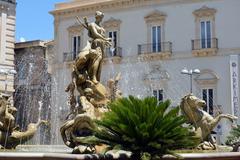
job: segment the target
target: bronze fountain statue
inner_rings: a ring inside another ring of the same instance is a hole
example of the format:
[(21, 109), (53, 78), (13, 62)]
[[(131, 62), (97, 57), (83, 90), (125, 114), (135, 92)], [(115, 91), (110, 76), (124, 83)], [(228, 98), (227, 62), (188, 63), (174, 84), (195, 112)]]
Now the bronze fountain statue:
[[(100, 119), (104, 112), (108, 111), (107, 107), (107, 103), (108, 103), (120, 97), (121, 97), (121, 92), (118, 88), (117, 85), (120, 79), (120, 73), (115, 78), (108, 80), (108, 87), (106, 87), (100, 83), (100, 79), (103, 57), (105, 54), (105, 48), (111, 46), (110, 38), (106, 38), (104, 28), (99, 24), (102, 22), (104, 15), (101, 11), (96, 11), (95, 17), (96, 21), (92, 23), (88, 23), (87, 18), (84, 18), (84, 22), (83, 24), (77, 16), (77, 19), (84, 27), (88, 32), (89, 40), (86, 47), (79, 53), (73, 65), (72, 75), (72, 80), (65, 90), (67, 92), (69, 92), (68, 100), (70, 108), (70, 112), (67, 117), (67, 121), (61, 126), (60, 130), (62, 138), (65, 144), (69, 147), (74, 148), (73, 152), (84, 153), (93, 153), (95, 150), (94, 146), (90, 147), (82, 142), (80, 138), (90, 136), (92, 135), (92, 129), (95, 127), (93, 123), (93, 119)], [(75, 92), (76, 89), (79, 98), (79, 103), (77, 103)]]
[[(96, 127), (93, 122), (94, 119), (100, 119), (103, 113), (108, 111), (107, 104), (121, 97), (122, 93), (118, 88), (118, 83), (120, 79), (120, 74), (117, 75), (116, 78), (110, 79), (107, 87), (100, 83), (100, 79), (103, 57), (105, 53), (105, 48), (111, 45), (110, 39), (105, 36), (105, 30), (100, 24), (104, 16), (103, 12), (97, 11), (95, 17), (96, 21), (89, 24), (87, 18), (84, 18), (83, 24), (77, 16), (77, 18), (80, 24), (86, 28), (90, 39), (86, 46), (78, 55), (73, 65), (72, 75), (72, 79), (65, 91), (69, 93), (68, 101), (70, 108), (70, 112), (67, 117), (65, 123), (61, 126), (60, 130), (63, 141), (68, 147), (73, 148), (73, 153), (93, 153), (96, 151), (96, 147), (83, 142), (85, 137), (91, 137), (93, 129)], [(184, 96), (180, 105), (183, 114), (189, 122), (194, 128), (195, 134), (201, 139), (201, 143), (199, 144), (198, 149), (205, 150), (215, 150), (217, 145), (214, 139), (211, 135), (211, 132), (222, 118), (226, 118), (232, 121), (236, 119), (237, 117), (227, 114), (221, 114), (214, 118), (203, 110), (203, 106), (207, 103), (191, 94)], [(75, 92), (76, 90), (80, 100), (77, 102)]]
[(193, 125), (195, 134), (200, 138), (201, 142), (198, 146), (197, 149), (202, 150), (215, 150), (217, 149), (217, 145), (215, 140), (211, 134), (211, 133), (220, 121), (221, 119), (225, 118), (231, 121), (232, 122), (237, 119), (237, 117), (229, 114), (220, 114), (215, 117), (212, 116), (208, 113), (203, 110), (203, 107), (206, 106), (206, 102), (196, 97), (192, 94), (189, 94), (182, 98), (182, 100), (180, 106), (183, 115), (185, 116), (189, 123)]
[(15, 123), (15, 119), (14, 115), (17, 111), (17, 109), (13, 106), (12, 106), (10, 101), (11, 97), (9, 95), (1, 94), (0, 92), (0, 144), (2, 148), (7, 149), (14, 149), (17, 147), (16, 146), (29, 140), (33, 137), (37, 130), (37, 129), (41, 124), (48, 125), (47, 121), (41, 120), (40, 120), (36, 123), (32, 123), (28, 125), (27, 130), (23, 132), (19, 130), (19, 128)]

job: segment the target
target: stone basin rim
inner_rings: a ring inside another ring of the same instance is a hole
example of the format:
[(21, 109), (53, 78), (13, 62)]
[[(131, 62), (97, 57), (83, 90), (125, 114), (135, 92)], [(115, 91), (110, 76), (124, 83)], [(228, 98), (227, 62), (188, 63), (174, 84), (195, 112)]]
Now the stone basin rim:
[[(39, 160), (63, 160), (61, 159), (68, 160), (74, 160), (97, 159), (103, 159), (100, 155), (94, 154), (76, 154), (56, 153), (28, 153), (10, 152), (0, 152), (0, 160), (12, 160), (19, 159), (34, 160), (32, 159)], [(198, 160), (203, 159), (203, 158), (208, 160), (219, 159), (224, 160), (235, 160), (240, 159), (240, 152), (223, 152), (221, 153), (181, 153), (180, 155), (185, 159), (189, 160), (191, 159)], [(165, 155), (167, 156), (164, 156), (164, 159), (176, 159), (169, 155)], [(115, 159), (119, 159), (117, 158), (112, 158)]]

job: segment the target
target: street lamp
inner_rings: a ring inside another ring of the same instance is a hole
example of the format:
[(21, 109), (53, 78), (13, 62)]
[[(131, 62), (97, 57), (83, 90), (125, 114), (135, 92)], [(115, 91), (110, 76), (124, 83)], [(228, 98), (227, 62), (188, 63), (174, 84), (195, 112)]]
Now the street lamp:
[(192, 78), (194, 74), (197, 75), (195, 74), (200, 74), (200, 70), (198, 69), (193, 69), (187, 70), (189, 69), (185, 68), (181, 70), (181, 74), (185, 74), (190, 76), (190, 93), (192, 93)]
[(1, 75), (5, 75), (5, 92), (4, 90), (5, 94), (7, 90), (7, 76), (10, 75), (15, 75), (17, 73), (16, 70), (3, 68), (0, 68), (0, 73)]

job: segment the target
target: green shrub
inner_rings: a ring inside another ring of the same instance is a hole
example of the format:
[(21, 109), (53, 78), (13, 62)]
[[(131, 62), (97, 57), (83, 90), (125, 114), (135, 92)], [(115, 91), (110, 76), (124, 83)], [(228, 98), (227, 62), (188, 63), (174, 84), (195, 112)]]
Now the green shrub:
[(156, 99), (152, 97), (148, 97), (142, 100), (139, 99), (132, 96), (127, 97), (129, 98), (123, 98), (118, 100), (114, 102), (109, 105), (110, 111), (106, 113), (100, 121), (96, 121), (98, 128), (95, 133), (95, 137), (99, 139), (100, 142), (108, 145), (112, 148), (118, 147), (120, 149), (130, 151), (132, 152), (136, 159), (140, 158), (145, 159), (150, 159), (157, 156), (161, 156), (165, 154), (174, 154), (171, 150), (179, 149), (183, 149), (195, 147), (199, 140), (195, 137), (194, 133), (191, 133), (187, 128), (181, 127), (185, 122), (185, 118), (179, 114), (179, 106), (173, 109), (169, 109), (170, 104), (169, 100), (159, 103)]
[(226, 144), (232, 146), (236, 143), (240, 142), (240, 125), (236, 125), (238, 126), (234, 128), (230, 131), (230, 134), (227, 138)]

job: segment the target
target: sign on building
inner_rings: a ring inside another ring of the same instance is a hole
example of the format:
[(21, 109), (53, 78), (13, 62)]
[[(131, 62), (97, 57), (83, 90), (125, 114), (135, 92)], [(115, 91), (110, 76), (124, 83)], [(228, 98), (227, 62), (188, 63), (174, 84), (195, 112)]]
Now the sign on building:
[[(230, 55), (230, 67), (231, 89), (231, 98), (232, 114), (233, 114), (238, 117), (239, 117), (239, 86), (238, 82), (239, 78), (238, 69), (239, 65), (238, 67), (238, 55)], [(240, 121), (238, 119), (238, 125)]]

